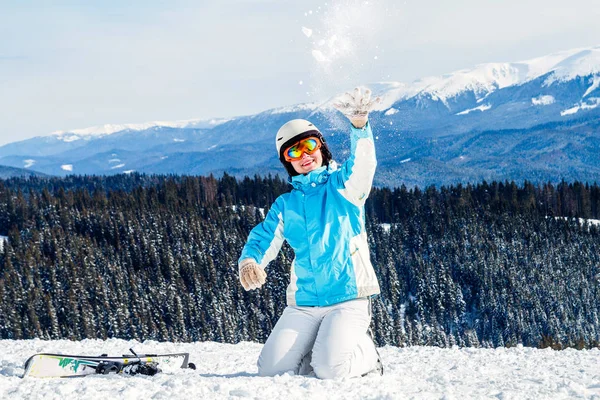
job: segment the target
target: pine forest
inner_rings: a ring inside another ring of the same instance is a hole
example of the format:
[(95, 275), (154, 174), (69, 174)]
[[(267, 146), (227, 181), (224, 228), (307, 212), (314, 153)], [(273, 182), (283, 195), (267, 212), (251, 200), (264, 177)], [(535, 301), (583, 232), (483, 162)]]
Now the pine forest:
[[(264, 342), (285, 306), (285, 291), (293, 252), (286, 245), (267, 270), (267, 284), (259, 290), (245, 292), (238, 280), (237, 261), (250, 229), (260, 222), (276, 197), (290, 189), (287, 182), (276, 176), (237, 179), (226, 174), (221, 177), (163, 176), (133, 174), (108, 177), (72, 176), (65, 178), (16, 178), (0, 181), (0, 235), (4, 236), (0, 260), (0, 339), (54, 339), (115, 338), (168, 341)], [(546, 183), (482, 182), (474, 185), (418, 188), (374, 188), (365, 208), (372, 260), (383, 292), (374, 301), (373, 328), (378, 345), (480, 346), (485, 347), (514, 346), (591, 348), (600, 345), (600, 224), (600, 186), (576, 182)]]

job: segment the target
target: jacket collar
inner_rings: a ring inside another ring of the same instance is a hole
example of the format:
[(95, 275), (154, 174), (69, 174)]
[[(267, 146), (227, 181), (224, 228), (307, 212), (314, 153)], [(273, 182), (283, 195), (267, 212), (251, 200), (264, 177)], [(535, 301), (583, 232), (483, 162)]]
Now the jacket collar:
[(335, 161), (331, 161), (328, 166), (322, 166), (312, 171), (305, 175), (301, 174), (290, 178), (289, 183), (296, 189), (302, 189), (312, 185), (314, 183), (315, 185), (324, 183), (328, 180), (330, 173), (337, 169), (337, 165)]

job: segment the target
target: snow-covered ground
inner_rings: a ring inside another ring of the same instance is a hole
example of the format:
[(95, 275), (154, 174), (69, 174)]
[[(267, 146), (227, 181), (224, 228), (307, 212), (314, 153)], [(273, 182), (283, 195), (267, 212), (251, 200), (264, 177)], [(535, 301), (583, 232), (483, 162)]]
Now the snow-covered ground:
[[(99, 399), (115, 398), (130, 399), (231, 399), (245, 398), (266, 399), (486, 399), (562, 399), (573, 398), (600, 399), (600, 349), (554, 351), (519, 347), (494, 349), (414, 347), (406, 348), (385, 347), (380, 349), (385, 369), (384, 377), (372, 374), (365, 377), (330, 381), (286, 374), (274, 377), (258, 377), (255, 362), (262, 346), (256, 343), (245, 342), (235, 345), (210, 342), (196, 343), (169, 343), (128, 341), (113, 339), (105, 341), (98, 340), (72, 341), (48, 341), (36, 340), (18, 341), (0, 340), (0, 399), (59, 399), (72, 398)], [(141, 376), (95, 375), (83, 378), (61, 379), (20, 378), (26, 358), (37, 352), (58, 352), (66, 354), (117, 355), (127, 353), (131, 346), (138, 353), (189, 352), (191, 361), (198, 365), (196, 370), (181, 370), (174, 373), (163, 373), (152, 377)]]

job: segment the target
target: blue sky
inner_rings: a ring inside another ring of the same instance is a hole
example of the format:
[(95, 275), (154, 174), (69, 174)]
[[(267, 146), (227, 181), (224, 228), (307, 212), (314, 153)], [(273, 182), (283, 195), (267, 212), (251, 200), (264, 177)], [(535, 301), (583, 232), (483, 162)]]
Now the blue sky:
[[(518, 61), (576, 47), (588, 47), (600, 44), (600, 7), (597, 0), (547, 1), (538, 0), (374, 1), (340, 0), (336, 1), (242, 0), (203, 1), (10, 1), (2, 0), (0, 7), (0, 145), (53, 132), (104, 124), (135, 123), (233, 116), (260, 112), (269, 108), (322, 99), (360, 84), (387, 80), (408, 82), (426, 76), (442, 74), (484, 63)], [(334, 35), (340, 44), (340, 37), (346, 36), (348, 47), (334, 55), (328, 66), (318, 62), (312, 54), (320, 38), (329, 43)], [(310, 28), (314, 33), (308, 38), (301, 27)]]

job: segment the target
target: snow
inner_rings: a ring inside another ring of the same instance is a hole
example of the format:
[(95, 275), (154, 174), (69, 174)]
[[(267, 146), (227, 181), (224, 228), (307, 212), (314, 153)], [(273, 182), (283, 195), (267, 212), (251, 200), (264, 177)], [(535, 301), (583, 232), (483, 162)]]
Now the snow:
[(401, 160), (400, 163), (405, 163), (411, 161), (411, 158), (406, 158), (408, 159)]
[(77, 135), (61, 134), (59, 134), (59, 139), (63, 140), (65, 142), (73, 142), (81, 139), (81, 137)]
[[(578, 218), (578, 223), (582, 225), (587, 224), (596, 226), (600, 225), (600, 220), (596, 219), (592, 219)], [(555, 217), (555, 219), (568, 221), (572, 218), (566, 217)]]
[(425, 89), (426, 83), (420, 81), (415, 81), (411, 85), (400, 82), (381, 82), (368, 84), (368, 86), (372, 91), (374, 96), (380, 96), (383, 100), (375, 106), (375, 110), (382, 111), (387, 110), (392, 108), (392, 105), (398, 101), (414, 97), (423, 90)]
[(459, 70), (445, 75), (425, 77), (408, 84), (400, 82), (382, 82), (369, 84), (375, 95), (382, 96), (382, 102), (375, 109), (379, 111), (387, 110), (399, 101), (408, 99), (419, 95), (428, 94), (435, 100), (444, 101), (471, 89), (480, 101), (496, 90), (510, 86), (520, 85), (544, 75), (550, 74), (544, 84), (547, 86), (558, 80), (569, 80), (579, 76), (594, 75), (592, 84), (583, 97), (587, 95), (600, 86), (600, 46), (588, 48), (577, 48), (523, 61), (499, 63), (489, 63), (479, 64), (475, 68)]
[(319, 107), (319, 103), (304, 103), (300, 104), (295, 105), (282, 107), (270, 110), (270, 114), (278, 114), (291, 113), (303, 111), (314, 111)]
[(398, 113), (398, 110), (394, 108), (390, 108), (383, 114), (386, 116), (394, 115), (394, 114)]
[[(492, 349), (419, 347), (399, 348), (388, 346), (379, 349), (385, 372), (383, 376), (372, 374), (365, 377), (334, 380), (320, 380), (314, 377), (294, 376), (288, 373), (273, 377), (257, 377), (256, 361), (263, 345), (256, 343), (222, 344), (211, 342), (184, 343), (127, 341), (118, 339), (73, 341), (64, 340), (46, 341), (36, 340), (1, 340), (0, 347), (3, 356), (0, 362), (0, 398), (42, 398), (46, 400), (70, 398), (103, 399), (110, 398), (145, 399), (188, 399), (192, 398), (221, 399), (247, 398), (262, 399), (357, 399), (361, 398), (378, 399), (416, 398), (421, 399), (499, 398), (504, 399), (553, 399), (576, 398), (600, 399), (600, 372), (598, 368), (600, 350), (543, 350), (521, 347)], [(159, 353), (190, 352), (190, 361), (197, 365), (196, 371), (187, 369), (150, 376), (96, 375), (84, 378), (64, 379), (21, 378), (24, 361), (36, 352), (57, 352), (65, 354), (102, 354), (117, 355), (128, 353), (129, 347), (140, 353)]]
[(174, 138), (173, 141), (178, 143), (185, 142), (185, 139), (182, 139)]
[(116, 163), (121, 162), (121, 160), (117, 158), (112, 158), (114, 159), (111, 159), (107, 162), (112, 163)]
[(122, 163), (111, 167), (111, 169), (116, 169), (123, 168), (125, 165), (126, 164)]
[(578, 112), (580, 108), (580, 106), (576, 106), (569, 109), (561, 111), (561, 116), (564, 116), (574, 114)]
[(310, 79), (307, 83), (307, 95), (316, 98), (326, 98), (333, 91), (352, 89), (347, 83), (351, 81), (358, 82), (359, 70), (363, 70), (376, 60), (382, 51), (378, 50), (377, 39), (377, 32), (383, 30), (384, 24), (382, 20), (389, 18), (388, 7), (382, 3), (366, 1), (334, 1), (323, 3), (314, 13), (305, 13), (306, 19), (301, 25), (306, 41), (306, 54), (311, 67)]
[(67, 171), (73, 171), (73, 165), (71, 164), (63, 164), (65, 165), (61, 165), (61, 169)]
[(34, 165), (36, 161), (33, 159), (27, 159), (22, 161), (24, 162), (24, 168), (29, 168)]
[(526, 80), (534, 79), (538, 77), (546, 74), (552, 70), (558, 65), (567, 59), (585, 49), (578, 48), (561, 51), (519, 62), (519, 64), (523, 64), (527, 68), (527, 73), (525, 77)]
[(487, 104), (488, 105), (482, 105), (471, 109), (465, 110), (456, 114), (457, 115), (465, 115), (470, 113), (471, 112), (475, 111), (479, 111), (483, 112), (491, 108), (491, 105)]
[(312, 52), (311, 53), (317, 62), (324, 63), (329, 61), (327, 58), (321, 51), (317, 50), (312, 50)]
[(7, 242), (8, 242), (8, 238), (9, 237), (0, 235), (0, 251), (2, 251), (4, 246), (4, 243)]
[(600, 86), (600, 75), (596, 75), (598, 76), (594, 76), (593, 79), (592, 85), (588, 88), (582, 97), (583, 99), (595, 90)]
[(463, 70), (455, 72), (451, 75), (442, 77), (437, 80), (430, 83), (427, 88), (427, 92), (433, 95), (434, 97), (444, 101), (448, 98), (453, 97), (466, 90), (472, 90), (479, 97), (486, 95), (498, 89), (514, 85), (520, 83), (522, 70), (518, 66), (507, 63), (490, 63), (479, 65), (474, 70)]
[(232, 118), (215, 118), (207, 120), (201, 119), (195, 119), (172, 121), (155, 121), (143, 123), (111, 124), (107, 124), (80, 129), (75, 129), (67, 131), (56, 131), (51, 133), (58, 139), (67, 142), (83, 139), (89, 139), (93, 137), (99, 137), (127, 130), (136, 131), (141, 131), (153, 128), (159, 128), (163, 127), (187, 129), (213, 127), (224, 123), (233, 120)]
[(555, 98), (553, 96), (549, 95), (542, 95), (531, 99), (532, 104), (535, 105), (549, 105), (554, 103), (555, 102)]
[[(388, 115), (393, 115), (395, 103), (416, 97), (426, 95), (445, 104), (447, 100), (467, 91), (474, 91), (477, 103), (482, 103), (492, 93), (499, 89), (522, 84), (546, 75), (545, 87), (556, 81), (573, 79), (578, 76), (593, 75), (592, 83), (582, 98), (586, 97), (600, 86), (600, 46), (588, 48), (578, 48), (550, 54), (545, 56), (517, 62), (491, 63), (478, 64), (475, 68), (458, 70), (444, 75), (425, 77), (408, 84), (394, 81), (369, 83), (367, 86), (372, 90), (374, 96), (380, 96), (383, 100), (373, 108)], [(311, 52), (318, 63), (326, 67), (350, 53), (355, 43), (349, 42), (350, 48), (339, 54), (327, 52), (328, 42), (322, 39)], [(541, 95), (531, 100), (533, 105), (550, 105), (556, 100), (551, 96)], [(332, 104), (341, 95), (337, 95), (326, 101), (322, 108), (333, 110)], [(486, 111), (490, 106), (483, 105), (456, 115), (463, 115), (475, 110)], [(333, 34), (328, 40), (338, 41), (338, 36)], [(351, 27), (349, 25), (338, 29), (344, 32)], [(596, 106), (589, 104), (580, 109)]]
[(552, 67), (553, 75), (544, 83), (549, 85), (556, 81), (564, 81), (573, 79), (579, 76), (584, 76), (600, 73), (600, 46), (596, 46), (591, 48), (587, 48), (575, 49), (564, 52), (565, 57)]
[(600, 104), (600, 98), (597, 98), (593, 97), (595, 98), (590, 98), (588, 99), (589, 103), (587, 102), (581, 102), (573, 107), (569, 109), (561, 111), (561, 116), (571, 115), (576, 113), (581, 110), (592, 109), (597, 108)]
[(542, 95), (531, 99), (533, 105), (549, 105), (554, 103), (555, 102), (555, 98), (553, 96), (549, 95)]

